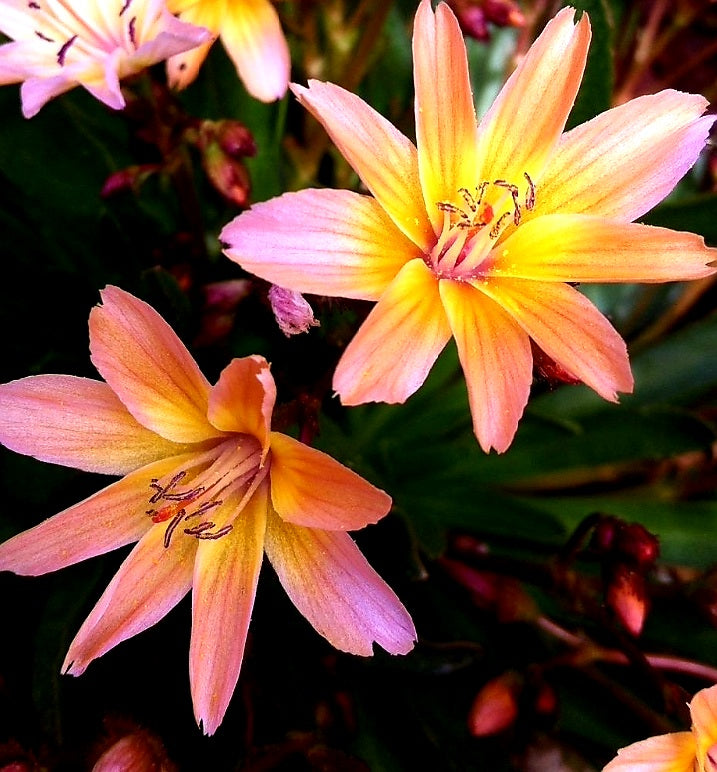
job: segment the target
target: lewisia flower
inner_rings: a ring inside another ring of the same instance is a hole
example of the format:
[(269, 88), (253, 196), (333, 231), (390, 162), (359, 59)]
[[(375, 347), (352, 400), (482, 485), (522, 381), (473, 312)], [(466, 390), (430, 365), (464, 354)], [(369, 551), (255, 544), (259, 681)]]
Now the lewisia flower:
[(51, 99), (79, 85), (110, 107), (118, 110), (125, 106), (119, 80), (171, 56), (203, 44), (210, 36), (208, 31), (178, 20), (167, 11), (163, 0), (0, 0), (0, 31), (13, 40), (0, 46), (0, 85), (22, 82), (21, 93), (23, 116), (32, 117)]
[(0, 546), (0, 569), (31, 575), (46, 573), (138, 541), (71, 644), (62, 670), (79, 676), (93, 659), (160, 620), (192, 589), (192, 629), (190, 649), (190, 681), (196, 719), (209, 735), (219, 726), (238, 678), (264, 550), (293, 603), (323, 637), (340, 650), (370, 656), (374, 640), (392, 654), (409, 652), (416, 636), (412, 621), (396, 596), (368, 564), (346, 531), (374, 523), (389, 512), (391, 497), (328, 456), (269, 428), (276, 390), (266, 361), (257, 355), (231, 361), (212, 388), (176, 334), (150, 306), (117, 288), (108, 287), (90, 317), (91, 359), (107, 383), (72, 376), (40, 375), (0, 385), (0, 441), (11, 449), (47, 461), (124, 478)]
[(697, 235), (631, 223), (665, 197), (698, 157), (714, 118), (701, 117), (708, 103), (702, 97), (669, 90), (633, 100), (563, 134), (581, 79), (591, 37), (587, 14), (575, 24), (574, 9), (564, 8), (545, 28), (477, 127), (463, 39), (452, 11), (443, 3), (433, 12), (429, 0), (422, 0), (416, 15), (413, 39), (417, 146), (359, 98), (333, 84), (311, 81), (308, 87), (291, 86), (298, 98), (319, 120), (373, 196), (342, 190), (305, 190), (259, 204), (226, 226), (221, 235), (227, 255), (247, 270), (271, 282), (299, 292), (378, 301), (339, 361), (332, 385), (347, 406), (373, 401), (402, 403), (420, 387), (442, 349), (453, 335), (467, 383), (475, 433), (483, 449), (507, 450), (528, 399), (532, 376), (531, 341), (575, 380), (582, 381), (610, 401), (633, 386), (625, 344), (605, 318), (571, 283), (580, 282), (658, 282), (705, 277), (715, 270), (706, 265), (717, 257)]
[(689, 706), (692, 720), (691, 731), (675, 733), (653, 737), (633, 744), (618, 751), (618, 756), (604, 767), (603, 772), (714, 772), (717, 768), (717, 685), (698, 691)]
[(181, 89), (193, 82), (215, 39), (220, 37), (229, 56), (237, 69), (238, 75), (251, 95), (259, 100), (270, 102), (283, 97), (288, 88), (290, 69), (290, 56), (288, 46), (280, 25), (278, 14), (269, 0), (167, 0), (168, 8), (185, 21), (208, 28), (214, 37), (197, 49), (172, 57), (168, 62), (168, 77), (171, 85)]

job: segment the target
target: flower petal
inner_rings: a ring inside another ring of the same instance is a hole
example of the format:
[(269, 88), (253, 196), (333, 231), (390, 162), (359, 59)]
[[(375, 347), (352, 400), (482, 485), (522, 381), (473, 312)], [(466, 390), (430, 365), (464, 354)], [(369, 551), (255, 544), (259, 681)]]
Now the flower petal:
[(610, 762), (603, 768), (603, 772), (692, 772), (695, 768), (695, 742), (691, 732), (678, 732), (654, 737), (635, 743), (619, 750), (617, 757)]
[(262, 356), (251, 356), (240, 359), (235, 359), (223, 370), (217, 383), (212, 389), (209, 400), (208, 417), (212, 424), (221, 431), (250, 434), (258, 439), (262, 446), (262, 463), (269, 449), (269, 439), (272, 412), (276, 398), (276, 387), (267, 362)]
[(625, 343), (607, 320), (587, 298), (567, 284), (492, 278), (488, 281), (474, 285), (501, 305), (519, 323), (542, 350), (569, 373), (589, 386), (607, 400), (617, 401), (617, 392), (632, 392), (633, 383)]
[(130, 553), (81, 627), (71, 644), (62, 667), (62, 672), (78, 675), (82, 674), (90, 662), (120, 643), (153, 625), (165, 616), (188, 593), (192, 583), (193, 562), (198, 542), (194, 538), (177, 534), (166, 548), (164, 544), (165, 528), (163, 524), (157, 524), (149, 530)]
[(376, 522), (387, 514), (391, 507), (391, 497), (328, 455), (283, 434), (273, 432), (271, 443), (271, 492), (273, 507), (282, 520), (298, 525), (329, 530), (356, 530)]
[(490, 299), (468, 284), (447, 280), (443, 280), (439, 287), (443, 303), (458, 349), (459, 356), (467, 384), (474, 431), (483, 450), (488, 453), (493, 446), (499, 453), (505, 451), (511, 443), (528, 399), (532, 378), (532, 358), (529, 337), (512, 318)]
[(153, 492), (150, 486), (150, 481), (169, 475), (190, 464), (194, 454), (186, 454), (165, 459), (137, 470), (79, 503), (61, 512), (30, 529), (19, 534), (0, 545), (0, 570), (6, 570), (25, 575), (39, 575), (57, 570), (139, 540), (153, 524), (146, 513)]
[(291, 88), (298, 99), (322, 124), (334, 143), (399, 229), (423, 251), (428, 251), (435, 240), (433, 230), (423, 204), (418, 168), (416, 147), (387, 120), (357, 96), (333, 84), (310, 80), (308, 89), (292, 83)]
[(293, 603), (319, 633), (338, 649), (363, 656), (371, 656), (374, 641), (392, 654), (406, 654), (413, 646), (416, 634), (411, 618), (394, 593), (370, 566), (348, 534), (290, 525), (270, 513), (267, 530), (266, 552), (283, 586)]
[(717, 250), (705, 247), (703, 238), (694, 234), (638, 224), (621, 223), (581, 214), (555, 214), (538, 217), (519, 226), (495, 251), (488, 275), (566, 282), (662, 282), (703, 278), (716, 272), (708, 264), (717, 260)]
[(182, 90), (195, 80), (215, 40), (212, 39), (195, 48), (173, 56), (167, 59), (167, 78), (170, 88)]
[(364, 322), (342, 356), (334, 373), (333, 387), (345, 405), (354, 405), (372, 401), (402, 403), (422, 385), (437, 357), (450, 338), (450, 330), (441, 305), (436, 279), (421, 259), (415, 259), (405, 264)]
[(453, 200), (461, 187), (472, 188), (476, 185), (477, 157), (477, 124), (472, 96), (465, 44), (457, 20), (448, 6), (442, 3), (437, 8), (434, 16), (429, 0), (423, 0), (419, 6), (414, 23), (413, 50), (415, 89), (415, 115), (419, 170), (426, 207), (436, 232), (440, 233), (443, 223), (443, 212), (435, 205), (439, 202)]
[(192, 632), (190, 650), (190, 682), (196, 720), (207, 735), (213, 735), (223, 718), (239, 677), (263, 556), (268, 500), (267, 486), (263, 484), (233, 521), (232, 531), (218, 539), (201, 541), (198, 549), (195, 564), (192, 604)]
[(286, 194), (267, 202), (255, 205), (224, 227), (219, 239), (227, 245), (224, 253), (246, 270), (283, 287), (301, 292), (370, 300), (377, 300), (404, 263), (421, 253), (416, 246), (398, 230), (374, 198), (343, 190), (305, 190)]
[(107, 384), (90, 379), (58, 375), (41, 375), (20, 379), (0, 386), (0, 442), (12, 450), (48, 462), (104, 474), (121, 475), (164, 457), (182, 452), (187, 447), (167, 440), (142, 426), (132, 417)]
[(538, 179), (545, 163), (560, 136), (577, 94), (585, 64), (591, 35), (588, 17), (584, 13), (578, 24), (574, 24), (575, 9), (565, 7), (550, 21), (507, 82), (481, 122), (479, 128), (479, 178), (476, 182), (501, 178), (516, 184), (523, 181), (523, 174), (527, 172), (534, 180)]
[(692, 719), (692, 729), (697, 745), (697, 755), (700, 763), (705, 765), (705, 770), (714, 768), (717, 758), (714, 758), (714, 753), (710, 755), (711, 764), (704, 764), (709, 752), (717, 743), (717, 687), (713, 686), (702, 690), (695, 695), (690, 704), (690, 711)]
[(701, 96), (666, 90), (654, 95), (641, 96), (602, 114), (563, 135), (538, 185), (536, 200), (538, 213), (565, 212), (586, 213), (629, 222), (643, 215), (669, 194), (679, 180), (695, 162), (704, 146), (715, 116), (700, 117), (709, 103)]
[(207, 420), (206, 414), (210, 387), (194, 360), (176, 334), (158, 313), (146, 303), (111, 285), (101, 293), (103, 305), (95, 307), (90, 314), (90, 346), (93, 363), (132, 415), (143, 425), (170, 440), (177, 442), (197, 442), (221, 435)]
[(239, 76), (252, 96), (266, 102), (282, 98), (287, 90), (290, 72), (290, 59), (288, 46), (282, 30), (277, 12), (268, 0), (246, 0), (240, 3), (229, 3), (225, 5), (226, 11), (221, 23), (220, 36), (229, 56), (236, 66)]

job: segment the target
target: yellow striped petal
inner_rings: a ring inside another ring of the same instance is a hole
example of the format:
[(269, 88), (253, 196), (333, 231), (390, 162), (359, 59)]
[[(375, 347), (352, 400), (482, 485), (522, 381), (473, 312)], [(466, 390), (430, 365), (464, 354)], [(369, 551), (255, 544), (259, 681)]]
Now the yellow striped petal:
[(716, 270), (708, 265), (717, 260), (717, 249), (705, 247), (703, 238), (694, 234), (638, 224), (616, 222), (585, 215), (556, 214), (539, 217), (518, 227), (492, 254), (485, 275), (565, 282), (640, 282), (647, 283), (697, 279), (712, 275)]
[(532, 358), (529, 337), (513, 319), (492, 300), (468, 284), (443, 279), (440, 283), (441, 299), (458, 348), (459, 357), (467, 384), (474, 431), (482, 449), (488, 453), (493, 446), (499, 453), (505, 451), (511, 443), (528, 399), (532, 378)]

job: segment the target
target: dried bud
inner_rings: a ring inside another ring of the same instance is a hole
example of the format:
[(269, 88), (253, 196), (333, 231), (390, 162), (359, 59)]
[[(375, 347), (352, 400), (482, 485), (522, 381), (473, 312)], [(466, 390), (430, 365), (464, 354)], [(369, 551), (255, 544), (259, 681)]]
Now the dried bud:
[(168, 758), (161, 741), (146, 731), (138, 730), (121, 738), (105, 751), (92, 768), (92, 772), (124, 772), (130, 770), (134, 772), (176, 772), (176, 767)]
[(513, 724), (518, 716), (518, 699), (522, 684), (516, 674), (508, 672), (486, 683), (478, 693), (471, 707), (468, 718), (468, 727), (471, 734), (478, 737), (493, 735), (505, 730)]
[(634, 636), (638, 636), (642, 630), (648, 608), (648, 601), (645, 580), (641, 574), (622, 564), (613, 568), (606, 594), (606, 603), (627, 631)]
[(550, 357), (538, 346), (531, 339), (531, 347), (533, 358), (534, 369), (537, 375), (541, 378), (548, 381), (549, 385), (557, 385), (562, 383), (573, 384), (581, 383), (580, 379), (576, 377), (560, 365)]
[(308, 331), (310, 327), (319, 325), (313, 314), (312, 308), (300, 293), (283, 288), (277, 285), (272, 285), (269, 290), (268, 297), (279, 328), (287, 337)]

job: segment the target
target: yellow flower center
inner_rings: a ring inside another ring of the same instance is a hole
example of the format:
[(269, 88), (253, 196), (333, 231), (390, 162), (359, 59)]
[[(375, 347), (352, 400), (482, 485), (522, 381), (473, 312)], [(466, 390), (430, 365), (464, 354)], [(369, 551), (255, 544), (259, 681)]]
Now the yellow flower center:
[(489, 253), (495, 243), (510, 226), (519, 226), (526, 211), (532, 211), (536, 204), (536, 187), (528, 173), (524, 172), (525, 183), (522, 192), (519, 185), (507, 180), (482, 181), (472, 191), (464, 187), (458, 189), (456, 199), (460, 196), (461, 204), (440, 200), (436, 205), (444, 214), (444, 225), (440, 236), (428, 259), (429, 265), (439, 277), (460, 279), (473, 278), (477, 267)]

